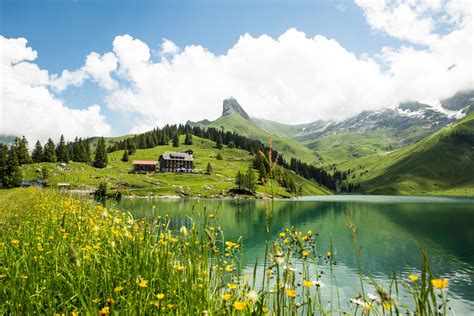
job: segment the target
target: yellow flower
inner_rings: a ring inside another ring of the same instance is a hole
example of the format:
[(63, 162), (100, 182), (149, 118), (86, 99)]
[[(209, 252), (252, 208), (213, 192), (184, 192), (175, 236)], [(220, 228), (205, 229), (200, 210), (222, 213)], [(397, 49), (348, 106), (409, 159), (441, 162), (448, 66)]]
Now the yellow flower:
[(309, 252), (305, 250), (302, 252), (302, 254), (305, 258), (306, 257), (309, 255)]
[(99, 304), (100, 300), (101, 299), (97, 298), (93, 300), (93, 303), (97, 304), (98, 302)]
[(286, 236), (285, 232), (280, 232), (279, 235), (282, 239), (283, 238)]
[(268, 307), (264, 307), (266, 306), (262, 307), (262, 312), (264, 313), (268, 313)]
[(164, 298), (165, 296), (165, 294), (163, 293), (158, 293), (160, 294), (156, 294), (155, 297), (160, 300)]
[(308, 230), (307, 233), (310, 237), (311, 236), (313, 232), (311, 231), (313, 230)]
[(225, 267), (225, 271), (230, 272), (234, 271), (233, 270), (233, 269), (232, 265), (228, 265)]
[(389, 302), (385, 301), (384, 300), (383, 304), (382, 304), (384, 309), (390, 309), (391, 304)]
[(110, 309), (107, 305), (106, 307), (102, 308), (99, 312), (100, 315), (106, 315), (110, 313)]
[(19, 245), (20, 241), (16, 239), (12, 239), (14, 240), (11, 240), (11, 243), (15, 245)]
[(245, 302), (239, 301), (235, 301), (233, 305), (234, 309), (239, 310), (237, 311), (242, 311), (245, 307)]
[(228, 288), (232, 290), (237, 288), (237, 285), (232, 283), (229, 283), (227, 284)]
[(138, 286), (144, 288), (148, 286), (149, 281), (144, 279), (137, 279), (137, 281), (136, 281)]
[(71, 311), (71, 316), (79, 316), (79, 312), (75, 311), (73, 311), (72, 313)]
[(185, 268), (185, 267), (179, 264), (177, 264), (173, 267), (179, 271), (183, 271)]
[(288, 297), (293, 298), (296, 296), (296, 291), (293, 289), (286, 289), (286, 293)]
[(442, 289), (447, 287), (448, 283), (448, 279), (432, 279), (431, 282), (433, 286), (434, 287), (438, 289)]
[(419, 276), (417, 275), (409, 275), (409, 279), (413, 282), (417, 282), (419, 280)]
[(123, 290), (123, 287), (122, 286), (118, 286), (114, 288), (114, 292), (119, 292)]
[(303, 280), (303, 285), (307, 287), (310, 287), (314, 285), (315, 284), (311, 281)]
[(372, 310), (372, 306), (370, 305), (366, 305), (362, 307), (362, 310), (364, 314), (367, 314)]
[(289, 241), (288, 238), (285, 238), (283, 241), (283, 243), (288, 244)]
[(221, 296), (222, 300), (227, 301), (231, 299), (231, 294), (227, 293), (226, 294), (222, 294)]
[(108, 298), (104, 301), (109, 304), (114, 304), (115, 302), (115, 300), (111, 298)]
[(333, 255), (332, 254), (329, 250), (327, 253), (327, 257), (329, 258)]

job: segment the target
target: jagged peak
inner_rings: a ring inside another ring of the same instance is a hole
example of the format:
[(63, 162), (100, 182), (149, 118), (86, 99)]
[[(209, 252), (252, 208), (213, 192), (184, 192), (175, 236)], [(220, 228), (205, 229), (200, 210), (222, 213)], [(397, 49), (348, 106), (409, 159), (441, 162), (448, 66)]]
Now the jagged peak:
[(247, 120), (251, 120), (249, 116), (234, 97), (229, 97), (223, 101), (223, 106), (222, 117), (230, 115), (235, 113), (239, 115)]

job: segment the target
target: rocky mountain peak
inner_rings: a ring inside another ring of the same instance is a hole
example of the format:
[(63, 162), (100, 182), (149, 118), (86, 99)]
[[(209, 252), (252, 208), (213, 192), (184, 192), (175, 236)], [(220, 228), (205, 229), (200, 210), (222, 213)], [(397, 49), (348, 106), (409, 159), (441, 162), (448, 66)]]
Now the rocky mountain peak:
[(230, 98), (224, 100), (223, 103), (223, 108), (222, 117), (227, 116), (235, 113), (248, 120), (250, 120), (250, 117), (240, 105), (234, 97), (230, 97)]

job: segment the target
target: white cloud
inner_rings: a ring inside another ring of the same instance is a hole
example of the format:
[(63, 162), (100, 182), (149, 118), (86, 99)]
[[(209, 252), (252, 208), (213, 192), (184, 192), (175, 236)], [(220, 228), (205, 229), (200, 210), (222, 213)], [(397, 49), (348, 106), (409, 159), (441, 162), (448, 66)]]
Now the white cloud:
[(44, 142), (47, 138), (51, 137), (57, 140), (62, 133), (68, 139), (72, 139), (76, 136), (83, 137), (97, 135), (106, 135), (110, 133), (110, 126), (106, 123), (98, 105), (93, 105), (85, 109), (71, 109), (65, 106), (63, 102), (52, 94), (49, 90), (49, 76), (47, 70), (41, 70), (36, 64), (29, 62), (36, 60), (37, 53), (27, 46), (26, 38), (10, 39), (0, 36), (1, 66), (1, 80), (0, 84), (1, 90), (0, 103), (0, 134), (7, 135), (25, 135), (32, 142), (38, 139)]

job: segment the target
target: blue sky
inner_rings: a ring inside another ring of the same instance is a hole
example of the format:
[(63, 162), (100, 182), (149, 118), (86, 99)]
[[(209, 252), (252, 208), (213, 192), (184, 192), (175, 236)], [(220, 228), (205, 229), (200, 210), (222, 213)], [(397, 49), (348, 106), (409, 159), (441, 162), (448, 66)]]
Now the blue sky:
[[(3, 116), (0, 134), (21, 134), (27, 128), (7, 123), (15, 120), (13, 112), (31, 113), (33, 109), (45, 117), (52, 113), (66, 123), (46, 119), (31, 136), (40, 138), (67, 128), (82, 137), (100, 133), (116, 135), (145, 130), (168, 123), (183, 123), (187, 120), (213, 119), (219, 116), (223, 97), (235, 96), (251, 116), (269, 118), (288, 123), (300, 123), (323, 119), (340, 119), (362, 111), (393, 105), (408, 98), (435, 103), (457, 90), (472, 86), (472, 58), (472, 6), (459, 0), (454, 6), (447, 0), (388, 0), (381, 5), (367, 0), (263, 1), (75, 1), (1, 0), (0, 32), (8, 52), (6, 73), (11, 71), (13, 79), (4, 82)], [(26, 127), (38, 121), (38, 114), (29, 120), (24, 119)], [(447, 76), (446, 67), (458, 64)], [(92, 66), (85, 63), (91, 56), (95, 62)]]

